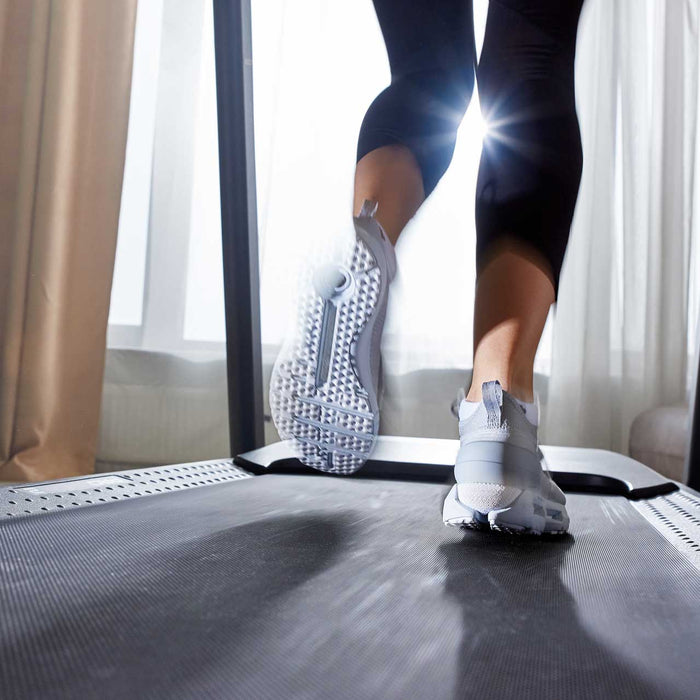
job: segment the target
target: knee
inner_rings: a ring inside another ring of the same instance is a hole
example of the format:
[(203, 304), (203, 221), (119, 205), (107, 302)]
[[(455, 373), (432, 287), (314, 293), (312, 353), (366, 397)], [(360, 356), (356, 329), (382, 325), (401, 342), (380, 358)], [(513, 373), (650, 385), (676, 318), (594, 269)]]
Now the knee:
[(470, 102), (474, 86), (474, 68), (470, 65), (459, 69), (449, 70), (442, 68), (428, 69), (394, 77), (388, 89), (402, 93), (407, 101), (416, 111), (425, 115), (426, 121), (441, 119), (450, 122), (453, 127), (458, 128)]
[(433, 69), (392, 76), (391, 84), (376, 97), (368, 109), (363, 126), (376, 126), (383, 129), (388, 129), (411, 137), (437, 133), (447, 133), (455, 135), (469, 104), (474, 86), (473, 68), (469, 70), (449, 72), (443, 69)]
[(393, 76), (391, 84), (377, 96), (369, 108), (362, 124), (358, 146), (357, 160), (371, 150), (390, 143), (401, 143), (412, 150), (422, 171), (426, 196), (432, 191), (450, 163), (454, 150), (458, 129), (470, 102), (474, 86), (473, 66), (457, 70), (435, 69), (417, 71)]

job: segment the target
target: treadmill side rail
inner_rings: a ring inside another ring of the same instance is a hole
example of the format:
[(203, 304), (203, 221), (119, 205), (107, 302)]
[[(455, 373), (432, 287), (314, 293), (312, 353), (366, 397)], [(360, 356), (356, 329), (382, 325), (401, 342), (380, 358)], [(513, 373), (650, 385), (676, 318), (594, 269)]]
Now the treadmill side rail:
[(0, 489), (0, 521), (5, 519), (70, 510), (83, 506), (102, 505), (115, 501), (138, 498), (248, 478), (253, 475), (233, 464), (231, 458), (209, 461), (97, 474), (46, 482), (15, 485)]
[[(637, 461), (620, 454), (600, 449), (541, 446), (548, 467), (556, 483), (565, 491), (625, 496), (631, 500), (667, 494), (678, 490), (678, 485)], [(445, 481), (450, 480), (459, 444), (457, 440), (386, 436), (379, 436), (375, 450), (370, 459), (354, 476), (361, 478), (401, 478), (428, 481)], [(234, 463), (255, 474), (285, 473), (320, 474), (296, 459), (290, 447), (283, 441), (235, 456)]]

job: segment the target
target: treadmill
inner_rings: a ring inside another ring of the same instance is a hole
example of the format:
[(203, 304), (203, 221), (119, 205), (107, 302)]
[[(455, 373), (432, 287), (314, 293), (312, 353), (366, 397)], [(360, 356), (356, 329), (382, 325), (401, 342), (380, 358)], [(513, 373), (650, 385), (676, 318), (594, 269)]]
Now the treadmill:
[[(263, 445), (252, 144), (250, 18), (247, 0), (215, 0), (231, 440), (233, 458), (133, 470), (0, 489), (0, 698), (7, 700), (42, 698), (284, 699), (312, 700), (506, 698), (696, 698), (700, 696), (700, 493), (623, 456), (605, 450), (542, 446), (556, 482), (566, 491), (572, 528), (567, 536), (534, 538), (445, 528), (441, 518), (442, 502), (450, 485), (458, 441), (381, 436), (373, 456), (357, 474), (343, 477), (312, 471), (293, 458), (285, 444)], [(690, 454), (698, 455), (697, 430)]]

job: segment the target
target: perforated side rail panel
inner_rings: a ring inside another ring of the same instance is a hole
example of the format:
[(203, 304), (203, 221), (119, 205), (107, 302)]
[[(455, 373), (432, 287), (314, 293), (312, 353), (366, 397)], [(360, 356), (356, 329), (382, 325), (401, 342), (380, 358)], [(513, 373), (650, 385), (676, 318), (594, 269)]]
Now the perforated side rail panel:
[(192, 463), (93, 475), (88, 477), (16, 486), (0, 490), (0, 519), (52, 512), (115, 501), (136, 498), (252, 477), (250, 473), (234, 465), (231, 459)]
[(634, 502), (634, 507), (672, 544), (680, 551), (700, 570), (700, 498), (685, 490), (681, 490), (671, 494), (651, 499)]

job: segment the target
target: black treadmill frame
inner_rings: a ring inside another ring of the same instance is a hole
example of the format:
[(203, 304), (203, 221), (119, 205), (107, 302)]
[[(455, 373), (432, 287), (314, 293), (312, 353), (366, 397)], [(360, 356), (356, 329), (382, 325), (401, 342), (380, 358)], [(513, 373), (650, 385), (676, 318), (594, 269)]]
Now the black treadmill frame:
[[(690, 399), (689, 410), (690, 410), (689, 423), (690, 436), (689, 436), (686, 471), (686, 482), (693, 490), (700, 491), (700, 347), (696, 346), (696, 362), (695, 371), (694, 394)], [(700, 321), (699, 319), (698, 338), (697, 338), (700, 343)]]
[(260, 320), (258, 243), (253, 110), (251, 0), (213, 0), (220, 180), (222, 240), (226, 334), (230, 446), (232, 456), (264, 445), (264, 428)]

